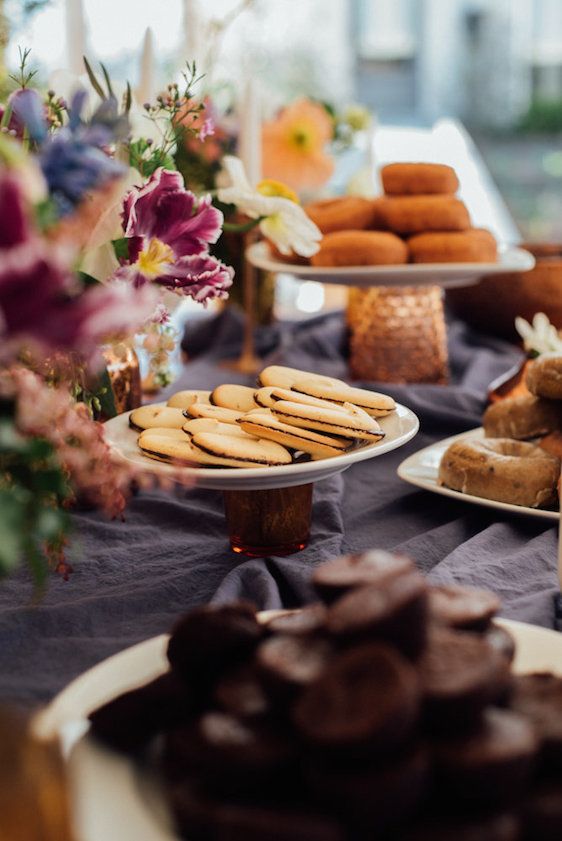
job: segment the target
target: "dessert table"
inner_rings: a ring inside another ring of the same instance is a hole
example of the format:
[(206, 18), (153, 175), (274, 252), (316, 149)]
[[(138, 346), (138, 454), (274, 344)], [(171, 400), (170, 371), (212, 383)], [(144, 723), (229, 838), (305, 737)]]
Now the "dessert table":
[[(505, 515), (421, 491), (399, 480), (396, 466), (408, 455), (437, 440), (479, 426), (487, 385), (521, 358), (518, 349), (504, 342), (475, 334), (459, 321), (449, 322), (449, 346), (452, 380), (449, 386), (413, 385), (380, 387), (420, 416), (421, 432), (402, 449), (359, 464), (316, 485), (311, 540), (305, 551), (286, 557), (244, 560), (229, 550), (225, 535), (220, 492), (194, 488), (172, 492), (144, 490), (131, 503), (124, 522), (108, 522), (95, 512), (73, 512), (76, 535), (69, 554), (75, 571), (67, 582), (53, 575), (44, 598), (33, 605), (33, 589), (23, 570), (0, 584), (0, 699), (35, 705), (48, 700), (74, 677), (97, 662), (130, 645), (168, 630), (180, 613), (197, 604), (243, 597), (252, 600), (262, 609), (298, 606), (312, 597), (307, 583), (311, 567), (333, 556), (377, 546), (408, 552), (434, 582), (457, 582), (492, 588), (502, 597), (506, 617), (553, 628), (554, 622), (553, 600), (557, 589), (557, 527), (550, 521)], [(259, 332), (256, 345), (265, 364), (283, 364), (342, 377), (346, 370), (346, 340), (341, 312), (297, 323), (276, 324)], [(231, 309), (190, 324), (183, 342), (191, 360), (171, 389), (210, 388), (224, 381), (250, 382), (220, 366), (222, 360), (240, 353), (240, 321)]]

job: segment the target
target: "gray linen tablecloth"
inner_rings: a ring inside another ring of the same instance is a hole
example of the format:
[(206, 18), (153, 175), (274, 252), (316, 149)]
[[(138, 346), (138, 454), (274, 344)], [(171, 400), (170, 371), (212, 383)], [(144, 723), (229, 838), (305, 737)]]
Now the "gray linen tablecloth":
[[(32, 704), (48, 700), (75, 676), (118, 650), (169, 629), (180, 613), (197, 604), (241, 597), (252, 599), (259, 608), (295, 607), (311, 598), (308, 578), (314, 565), (341, 553), (381, 546), (409, 553), (434, 582), (458, 582), (491, 588), (502, 596), (505, 616), (553, 628), (556, 579), (557, 529), (552, 523), (523, 516), (512, 517), (414, 489), (397, 478), (396, 467), (406, 456), (432, 442), (479, 425), (488, 383), (520, 359), (520, 352), (508, 344), (473, 334), (461, 322), (452, 322), (449, 331), (452, 377), (451, 386), (383, 386), (386, 391), (418, 413), (422, 431), (409, 445), (371, 461), (355, 464), (347, 472), (315, 485), (312, 537), (306, 550), (291, 557), (244, 560), (230, 551), (225, 537), (221, 493), (194, 489), (175, 493), (143, 492), (130, 503), (125, 522), (108, 522), (94, 512), (73, 514), (76, 531), (70, 554), (75, 571), (67, 582), (53, 575), (42, 603), (32, 607), (32, 588), (25, 570), (0, 583), (0, 699)], [(261, 331), (257, 342), (265, 362), (284, 364), (343, 377), (346, 372), (344, 327), (340, 313), (297, 324), (276, 325)], [(191, 327), (183, 343), (192, 358), (173, 388), (208, 388), (225, 381), (247, 381), (220, 368), (218, 361), (239, 351), (240, 323), (236, 316), (229, 312)]]

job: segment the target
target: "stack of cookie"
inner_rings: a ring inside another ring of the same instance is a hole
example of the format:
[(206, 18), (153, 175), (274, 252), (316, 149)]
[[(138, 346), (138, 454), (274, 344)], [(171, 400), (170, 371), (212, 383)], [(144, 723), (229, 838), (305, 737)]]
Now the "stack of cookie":
[(395, 411), (395, 402), (391, 397), (377, 392), (352, 387), (341, 380), (281, 366), (269, 366), (260, 373), (258, 388), (227, 384), (222, 385), (211, 391), (182, 391), (172, 396), (166, 406), (150, 405), (134, 410), (129, 417), (130, 426), (141, 433), (137, 444), (146, 457), (179, 465), (192, 464), (208, 467), (231, 467), (238, 468), (280, 466), (307, 459), (320, 459), (340, 455), (354, 447), (380, 441), (385, 435), (377, 420)]
[[(487, 230), (472, 227), (468, 212), (463, 202), (455, 195), (460, 185), (453, 167), (430, 163), (395, 163), (383, 167), (380, 174), (386, 195), (378, 198), (342, 197), (318, 201), (305, 206), (306, 212), (319, 228), (323, 235), (319, 251), (310, 258), (311, 265), (322, 267), (369, 265), (395, 265), (409, 262), (422, 263), (496, 262), (497, 246), (493, 235)], [(271, 246), (274, 257), (285, 259), (275, 248)], [(294, 262), (307, 263), (306, 259), (294, 257)]]
[(491, 621), (500, 604), (493, 594), (456, 586), (430, 587), (406, 556), (374, 551), (334, 560), (316, 569), (312, 580), (320, 601), (302, 610), (282, 613), (264, 622), (247, 602), (196, 608), (177, 624), (167, 645), (170, 671), (150, 684), (117, 698), (91, 715), (93, 733), (112, 748), (138, 757), (160, 733), (159, 767), (181, 837), (203, 841), (344, 841), (375, 838), (396, 841), (544, 841), (562, 837), (562, 679), (546, 673), (516, 678), (510, 669), (515, 647), (511, 635)]
[(543, 354), (529, 364), (526, 373), (527, 394), (503, 399), (489, 406), (483, 415), (485, 438), (479, 441), (473, 439), (454, 442), (443, 455), (439, 471), (439, 483), (456, 490), (486, 498), (529, 507), (545, 508), (557, 506), (562, 452), (562, 355)]

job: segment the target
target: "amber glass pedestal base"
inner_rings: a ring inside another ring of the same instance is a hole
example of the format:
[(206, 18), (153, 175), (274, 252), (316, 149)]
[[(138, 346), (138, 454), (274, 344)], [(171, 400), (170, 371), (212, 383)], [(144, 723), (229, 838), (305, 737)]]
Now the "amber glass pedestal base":
[(448, 378), (448, 365), (446, 335), (442, 290), (437, 286), (401, 287), (349, 288), (347, 321), (350, 332), (350, 374), (354, 379), (401, 383), (446, 383)]
[(311, 518), (313, 483), (294, 487), (247, 491), (224, 491), (225, 511), (231, 548), (234, 552), (252, 557), (264, 557), (272, 555), (289, 555), (304, 549), (309, 539)]

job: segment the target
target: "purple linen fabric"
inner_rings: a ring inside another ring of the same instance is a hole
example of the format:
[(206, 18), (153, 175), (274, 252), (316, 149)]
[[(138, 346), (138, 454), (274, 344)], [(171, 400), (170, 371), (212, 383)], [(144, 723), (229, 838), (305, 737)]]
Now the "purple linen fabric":
[[(378, 546), (408, 552), (433, 581), (463, 583), (492, 588), (503, 597), (505, 616), (550, 627), (554, 625), (557, 529), (551, 522), (521, 516), (510, 517), (424, 492), (402, 482), (396, 475), (397, 465), (409, 454), (434, 441), (479, 425), (488, 383), (520, 359), (520, 351), (505, 343), (476, 335), (460, 322), (451, 322), (449, 331), (452, 377), (451, 386), (380, 386), (420, 415), (421, 433), (404, 448), (356, 465), (344, 473), (315, 485), (312, 537), (306, 550), (290, 557), (248, 561), (234, 555), (227, 545), (220, 493), (195, 489), (169, 494), (145, 491), (132, 501), (124, 522), (108, 522), (92, 511), (73, 514), (76, 531), (70, 554), (75, 571), (68, 582), (53, 577), (42, 603), (31, 606), (32, 590), (24, 571), (0, 583), (0, 698), (31, 704), (47, 701), (82, 671), (124, 647), (168, 630), (180, 614), (196, 604), (242, 597), (252, 599), (259, 608), (295, 607), (310, 599), (309, 572), (317, 564), (340, 553)], [(344, 319), (340, 312), (296, 324), (280, 324), (260, 331), (257, 344), (266, 364), (278, 363), (344, 377), (346, 373)], [(171, 390), (211, 387), (226, 380), (248, 382), (220, 367), (220, 359), (237, 356), (240, 346), (240, 321), (229, 309), (219, 316), (190, 326), (183, 345), (191, 360)]]

